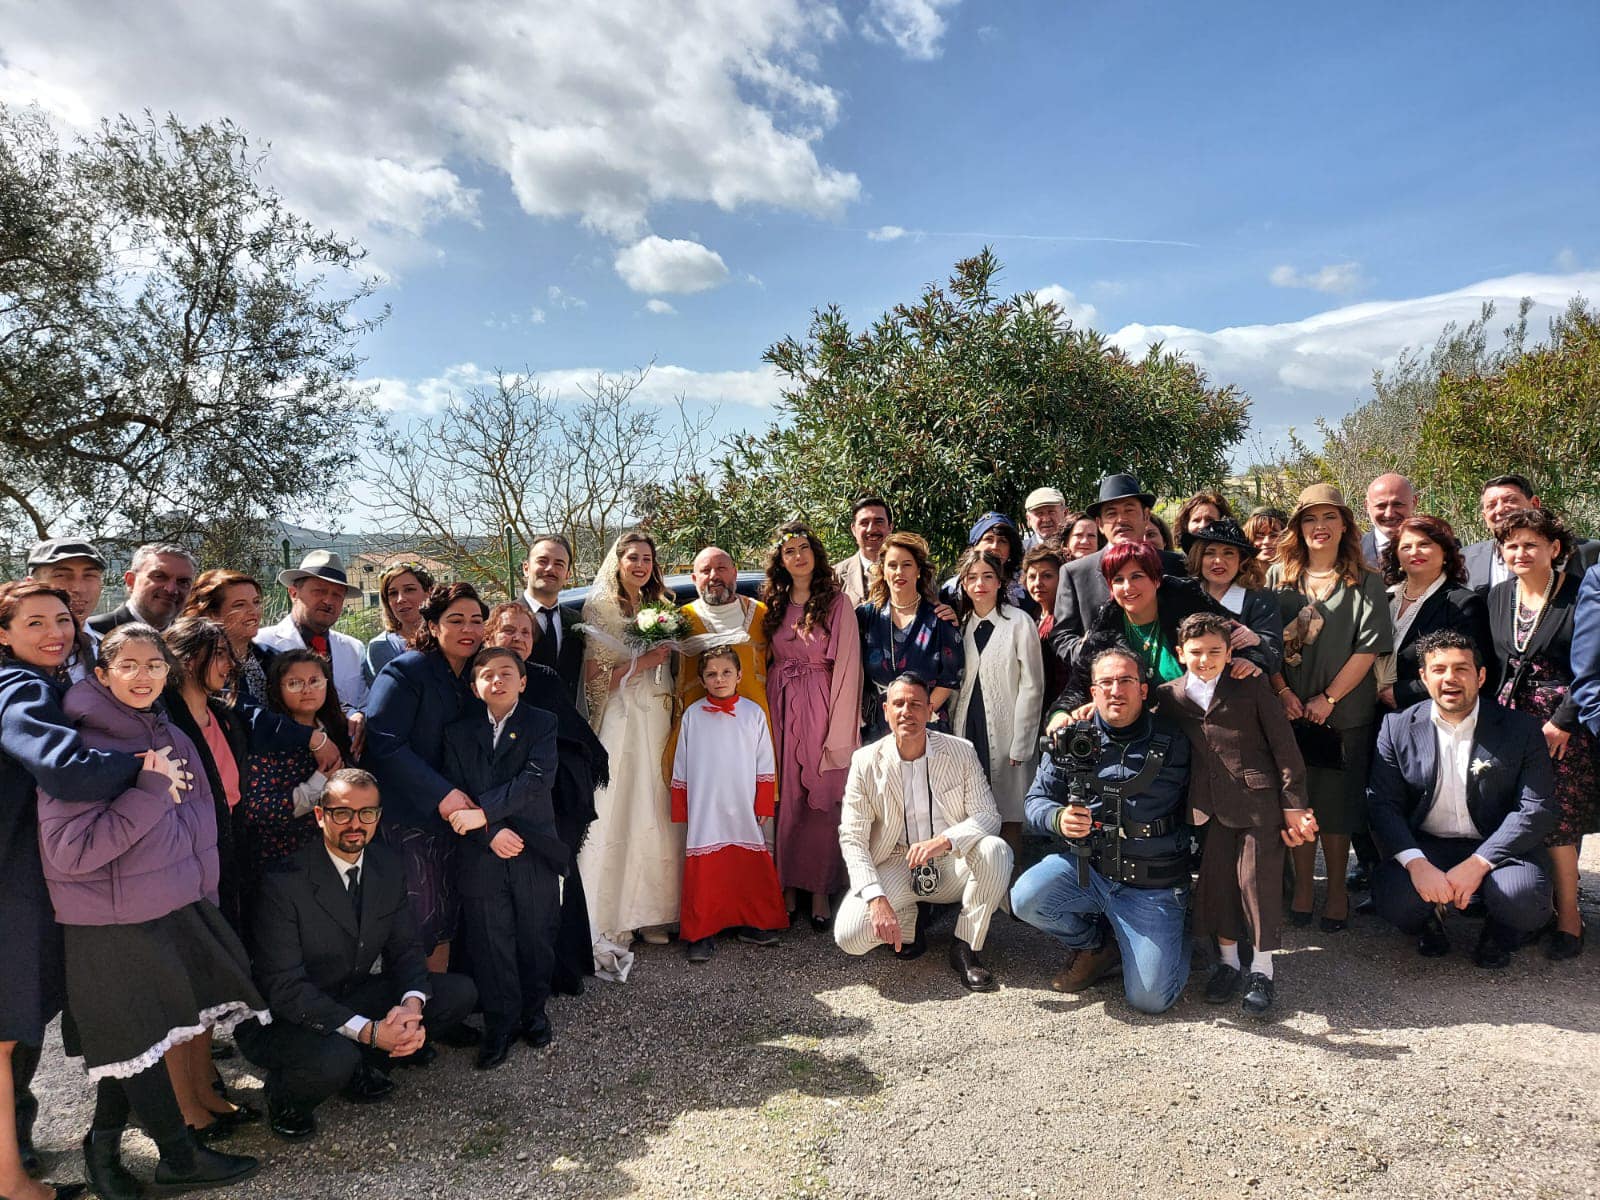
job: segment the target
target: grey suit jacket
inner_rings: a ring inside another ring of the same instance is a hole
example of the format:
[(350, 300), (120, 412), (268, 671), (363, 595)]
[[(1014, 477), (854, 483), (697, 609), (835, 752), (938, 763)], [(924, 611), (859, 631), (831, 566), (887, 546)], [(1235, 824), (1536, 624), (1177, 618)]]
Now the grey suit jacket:
[(1369, 568), (1380, 571), (1379, 556), (1379, 551), (1377, 546), (1374, 532), (1370, 530), (1362, 534), (1361, 543), (1362, 555)]
[(834, 572), (842, 590), (850, 597), (853, 606), (857, 607), (866, 602), (870, 582), (868, 570), (858, 551), (837, 563)]
[[(880, 883), (878, 867), (903, 851), (907, 845), (900, 756), (892, 735), (856, 750), (852, 758), (842, 805), (839, 839), (853, 895)], [(927, 750), (929, 785), (937, 812), (947, 825), (943, 835), (949, 838), (958, 857), (964, 857), (984, 837), (998, 834), (1001, 822), (990, 787), (972, 744), (959, 737), (929, 731)]]

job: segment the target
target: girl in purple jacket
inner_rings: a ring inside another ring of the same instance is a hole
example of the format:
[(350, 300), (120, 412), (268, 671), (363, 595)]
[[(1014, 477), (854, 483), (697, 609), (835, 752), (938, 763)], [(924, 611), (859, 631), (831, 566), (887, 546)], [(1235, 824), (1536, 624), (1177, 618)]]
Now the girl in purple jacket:
[[(190, 769), (191, 789), (180, 794), (165, 775), (147, 770), (109, 803), (91, 803), (38, 790), (39, 837), (46, 884), (64, 934), (67, 1005), (76, 1027), (77, 1046), (97, 1087), (96, 1110), (86, 1153), (91, 1184), (104, 1196), (138, 1195), (138, 1182), (121, 1166), (117, 1141), (133, 1110), (160, 1150), (154, 1183), (164, 1193), (241, 1181), (257, 1170), (257, 1159), (218, 1153), (200, 1144), (186, 1120), (164, 1058), (196, 1052), (213, 1029), (227, 1030), (249, 1017), (271, 1020), (253, 983), (245, 950), (216, 906), (218, 866), (215, 808), (204, 772)], [(95, 674), (70, 688), (62, 707), (90, 748), (135, 753), (170, 745), (176, 758), (200, 762), (193, 743), (167, 720), (159, 701), (173, 661), (160, 636), (151, 627), (134, 622), (113, 630), (101, 643)]]

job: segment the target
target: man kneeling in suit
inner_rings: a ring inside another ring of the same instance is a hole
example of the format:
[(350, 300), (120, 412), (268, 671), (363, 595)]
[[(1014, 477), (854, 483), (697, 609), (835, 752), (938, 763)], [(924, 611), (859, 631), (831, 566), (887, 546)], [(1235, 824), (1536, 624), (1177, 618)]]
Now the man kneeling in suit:
[[(279, 1137), (297, 1141), (315, 1133), (314, 1108), (338, 1090), (357, 1103), (378, 1100), (393, 1088), (384, 1064), (424, 1050), (427, 1023), (439, 1030), (457, 1024), (473, 1011), (477, 991), (466, 976), (428, 973), (406, 890), (402, 864), (384, 845), (372, 843), (380, 810), (377, 781), (365, 770), (343, 769), (329, 776), (314, 814), (324, 838), (302, 848), (265, 877), (256, 910), (254, 960), (256, 977), (274, 1018), (269, 1024), (246, 1023), (235, 1035), (246, 1058), (265, 1069), (270, 1128)], [(381, 973), (372, 972), (381, 955)]]
[(992, 916), (1005, 899), (1013, 860), (1011, 850), (999, 836), (1000, 820), (987, 779), (971, 743), (956, 737), (926, 730), (931, 711), (929, 684), (909, 672), (890, 682), (883, 707), (892, 735), (856, 751), (852, 758), (841, 814), (840, 842), (851, 885), (835, 917), (835, 942), (847, 952), (859, 956), (880, 945), (892, 945), (898, 957), (915, 958), (925, 950), (925, 932), (919, 919), (919, 904), (959, 902), (961, 910), (951, 947), (951, 962), (966, 989), (991, 992), (998, 986), (979, 958)]
[(1504, 968), (1520, 939), (1545, 925), (1553, 910), (1550, 865), (1544, 842), (1556, 819), (1553, 771), (1540, 721), (1479, 696), (1485, 676), (1479, 647), (1458, 631), (1442, 630), (1421, 638), (1415, 647), (1430, 700), (1388, 716), (1382, 722), (1367, 788), (1369, 823), (1383, 858), (1373, 877), (1373, 891), (1378, 913), (1404, 932), (1418, 936), (1418, 952), (1427, 957), (1442, 956), (1451, 948), (1441, 917), (1452, 907), (1463, 910), (1480, 891), (1487, 916), (1473, 958), (1481, 968)]

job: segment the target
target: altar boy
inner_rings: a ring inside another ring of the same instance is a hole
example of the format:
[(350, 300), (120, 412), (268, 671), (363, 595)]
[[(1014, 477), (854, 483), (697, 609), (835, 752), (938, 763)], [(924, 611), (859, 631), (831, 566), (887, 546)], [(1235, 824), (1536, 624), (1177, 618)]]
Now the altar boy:
[[(1189, 785), (1190, 823), (1206, 827), (1195, 904), (1194, 933), (1216, 935), (1221, 956), (1204, 989), (1207, 1003), (1224, 1004), (1244, 986), (1243, 1011), (1264, 1016), (1275, 997), (1272, 953), (1281, 947), (1283, 849), (1316, 834), (1315, 820), (1307, 805), (1304, 763), (1285, 711), (1261, 674), (1235, 679), (1228, 670), (1232, 622), (1222, 614), (1196, 613), (1182, 620), (1177, 634), (1185, 674), (1159, 687), (1160, 710), (1181, 725), (1194, 751)], [(1254, 950), (1247, 978), (1243, 975), (1238, 943), (1248, 938)]]
[(556, 831), (551, 798), (557, 767), (557, 723), (554, 716), (520, 701), (527, 677), (522, 657), (507, 647), (485, 647), (473, 659), (470, 675), (473, 689), (488, 711), (470, 714), (451, 724), (444, 732), (442, 774), (474, 799), (474, 806), (451, 814), (450, 823), (461, 839), (458, 878), (462, 898), (464, 939), (484, 1011), (485, 1031), (475, 1066), (487, 1070), (504, 1063), (519, 1032), (535, 1048), (549, 1045), (552, 1035), (545, 1011), (554, 959), (554, 943), (560, 920), (560, 880), (570, 856)]

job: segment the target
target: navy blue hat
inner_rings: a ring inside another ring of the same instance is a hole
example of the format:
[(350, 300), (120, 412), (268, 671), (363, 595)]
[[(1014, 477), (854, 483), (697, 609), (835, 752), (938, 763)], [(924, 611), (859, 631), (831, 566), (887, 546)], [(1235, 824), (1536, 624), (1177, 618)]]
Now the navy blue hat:
[(1002, 513), (995, 511), (991, 511), (984, 514), (972, 527), (969, 534), (968, 545), (975, 545), (982, 536), (997, 526), (1004, 526), (1010, 530), (1014, 536), (1020, 537), (1016, 523)]

